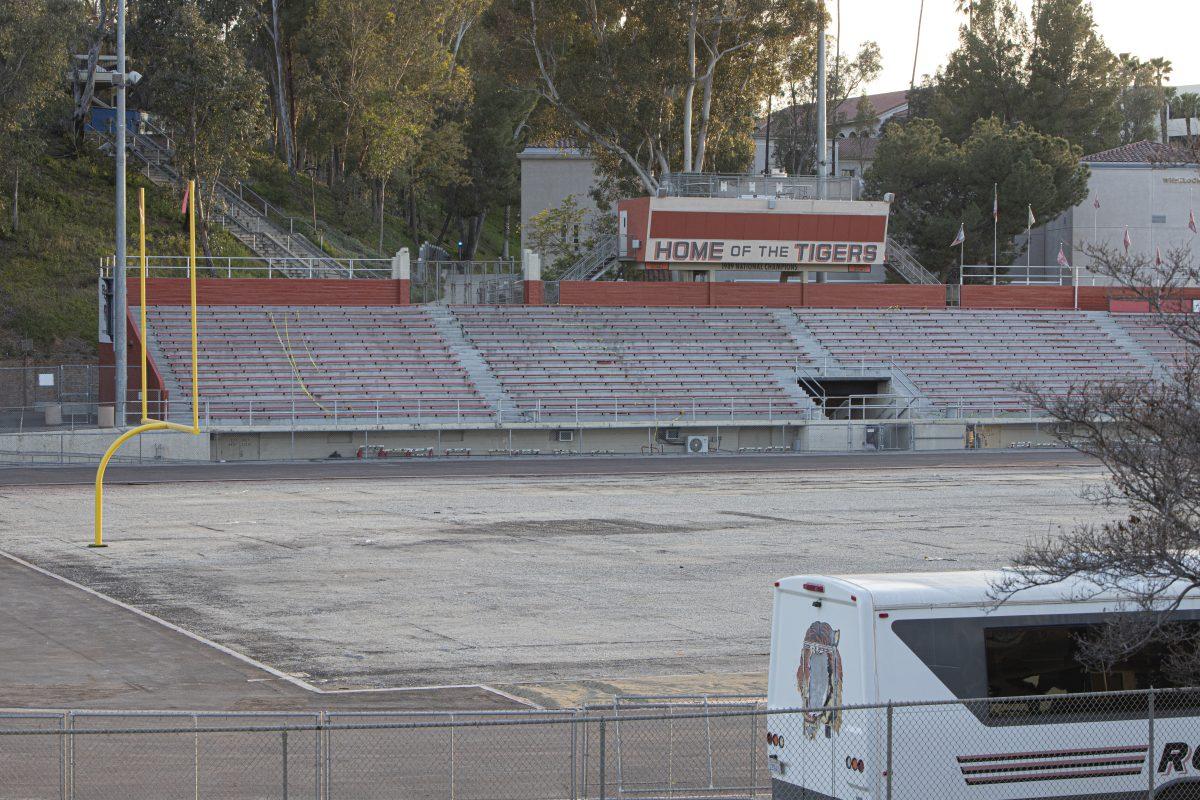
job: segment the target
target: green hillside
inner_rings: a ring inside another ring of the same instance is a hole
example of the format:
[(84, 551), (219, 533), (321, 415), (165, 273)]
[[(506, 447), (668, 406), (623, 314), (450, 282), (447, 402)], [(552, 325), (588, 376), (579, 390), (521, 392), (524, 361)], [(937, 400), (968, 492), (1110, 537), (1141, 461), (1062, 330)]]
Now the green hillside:
[[(34, 173), (22, 178), (19, 228), (14, 234), (8, 225), (0, 227), (0, 361), (89, 362), (96, 359), (97, 278), (100, 259), (113, 254), (114, 197), (112, 160), (98, 154), (51, 154), (36, 160)], [(317, 183), (315, 192), (321, 242), (329, 254), (339, 257), (376, 257), (378, 234), (377, 220), (366, 205), (345, 201), (339, 203), (325, 184)], [(137, 253), (137, 188), (147, 188), (148, 252), (158, 255), (187, 254), (186, 226), (175, 190), (154, 185), (143, 176), (129, 172), (129, 253)], [(301, 223), (311, 226), (313, 187), (304, 176), (291, 177), (276, 160), (256, 157), (248, 185)], [(387, 215), (384, 228), (384, 253), (416, 246), (399, 216)], [(218, 225), (210, 233), (213, 256), (248, 256), (253, 254)], [(493, 218), (485, 228), (478, 258), (498, 256), (502, 248), (502, 220)]]
[[(97, 276), (101, 257), (112, 256), (115, 212), (113, 162), (100, 154), (80, 156), (52, 153), (35, 160), (33, 172), (22, 177), (19, 227), (14, 233), (9, 224), (0, 228), (0, 361), (27, 357), (42, 362), (91, 361), (95, 359), (97, 328)], [(147, 188), (148, 251), (158, 254), (186, 254), (186, 229), (175, 191), (155, 186), (142, 176), (130, 172), (128, 194), (130, 253), (137, 253), (137, 189)], [(236, 239), (218, 228), (212, 235), (213, 255), (250, 255)]]

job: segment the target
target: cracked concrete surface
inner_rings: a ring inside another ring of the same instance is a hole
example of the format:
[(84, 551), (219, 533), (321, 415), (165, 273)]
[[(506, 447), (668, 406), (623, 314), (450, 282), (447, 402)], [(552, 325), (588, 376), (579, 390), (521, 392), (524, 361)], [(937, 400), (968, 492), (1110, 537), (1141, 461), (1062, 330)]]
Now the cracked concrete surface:
[(89, 550), (91, 504), (89, 486), (0, 487), (0, 548), (326, 688), (488, 683), (521, 693), (520, 684), (537, 683), (526, 693), (552, 703), (588, 696), (595, 685), (664, 690), (753, 689), (766, 670), (771, 581), (788, 574), (988, 568), (1004, 564), (1030, 536), (1103, 517), (1078, 494), (1102, 475), (1095, 466), (894, 469), (884, 464), (879, 470), (693, 475), (432, 478), (399, 480), (165, 484), (110, 486), (106, 503), (108, 550)]

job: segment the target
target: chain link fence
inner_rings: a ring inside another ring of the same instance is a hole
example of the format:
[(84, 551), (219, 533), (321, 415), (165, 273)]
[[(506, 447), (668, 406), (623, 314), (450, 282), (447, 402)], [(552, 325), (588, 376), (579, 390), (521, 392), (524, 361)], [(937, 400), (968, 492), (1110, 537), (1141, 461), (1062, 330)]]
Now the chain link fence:
[(697, 698), (688, 702), (622, 699), (605, 706), (563, 711), (246, 713), (0, 712), (0, 797), (25, 799), (250, 798), (428, 798), (432, 800), (652, 800), (656, 798), (902, 798), (1023, 797), (1189, 798), (1200, 796), (1199, 726), (1195, 717), (1200, 689), (1006, 697), (1001, 699), (768, 711), (760, 699)]

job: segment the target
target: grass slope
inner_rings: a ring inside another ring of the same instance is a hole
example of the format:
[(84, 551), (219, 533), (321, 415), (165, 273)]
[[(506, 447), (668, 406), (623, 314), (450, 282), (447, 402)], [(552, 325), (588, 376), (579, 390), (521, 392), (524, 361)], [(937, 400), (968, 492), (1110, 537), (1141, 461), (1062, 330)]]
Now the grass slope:
[[(98, 314), (97, 279), (100, 259), (114, 253), (114, 169), (112, 160), (97, 154), (79, 157), (46, 155), (37, 163), (34, 172), (22, 177), (19, 230), (12, 231), (6, 203), (4, 224), (0, 226), (0, 360), (27, 358), (42, 361), (94, 361)], [(145, 177), (130, 172), (127, 192), (129, 253), (137, 253), (137, 188), (146, 187), (149, 252), (157, 254), (186, 254), (187, 238), (175, 190), (152, 185)], [(248, 251), (230, 235), (218, 228), (211, 237), (214, 255), (249, 255)]]

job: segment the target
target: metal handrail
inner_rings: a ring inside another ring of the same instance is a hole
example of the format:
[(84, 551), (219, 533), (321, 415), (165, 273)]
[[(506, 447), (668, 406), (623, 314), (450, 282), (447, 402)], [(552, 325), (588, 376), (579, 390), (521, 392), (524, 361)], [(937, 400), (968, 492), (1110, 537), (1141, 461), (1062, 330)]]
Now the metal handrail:
[(935, 285), (941, 283), (940, 279), (921, 264), (909, 249), (891, 237), (886, 238), (887, 263), (893, 267), (898, 274), (911, 284), (928, 285)]
[(595, 280), (602, 276), (618, 257), (618, 244), (619, 240), (617, 234), (607, 234), (600, 237), (593, 248), (582, 256), (570, 267), (559, 276), (559, 281), (578, 281)]
[(963, 265), (960, 272), (960, 279), (965, 285), (1070, 286), (1074, 285), (1077, 279), (1080, 286), (1107, 286), (1111, 284), (1099, 282), (1106, 278), (1093, 274), (1079, 274), (1083, 271), (1072, 267), (1065, 267), (1056, 264), (1047, 266), (1031, 265)]
[[(226, 273), (226, 277), (233, 277), (235, 273), (265, 273), (265, 277), (287, 276), (293, 278), (315, 278), (326, 277), (326, 259), (303, 257), (214, 256), (202, 259), (199, 269)], [(391, 259), (369, 258), (332, 259), (338, 266), (342, 277), (349, 279), (390, 277), (392, 273)], [(187, 256), (147, 256), (147, 276), (157, 273), (173, 273), (184, 277), (189, 269)], [(99, 269), (102, 277), (111, 277), (115, 256), (102, 257)], [(127, 275), (140, 275), (140, 260), (136, 257), (127, 257)]]

